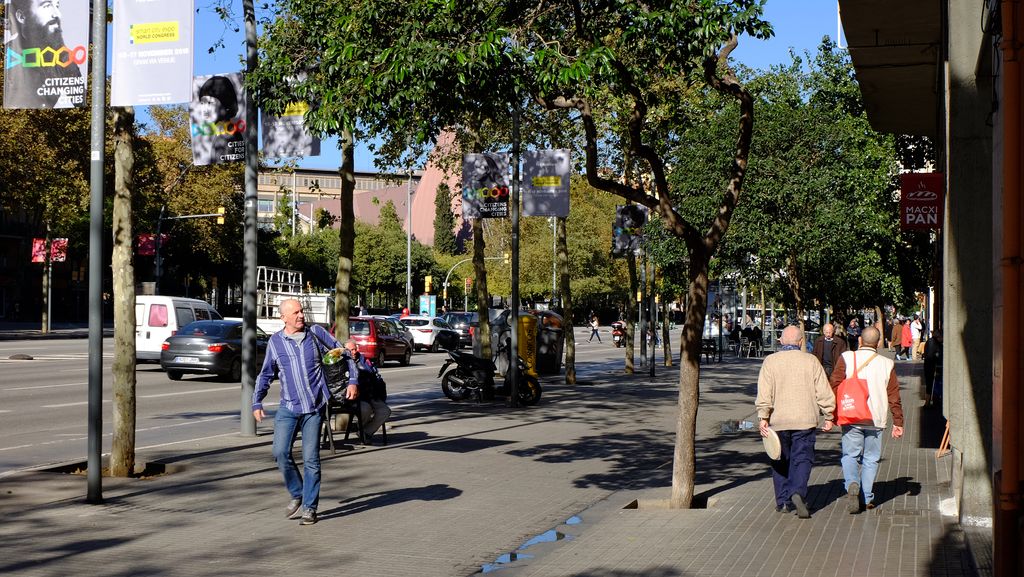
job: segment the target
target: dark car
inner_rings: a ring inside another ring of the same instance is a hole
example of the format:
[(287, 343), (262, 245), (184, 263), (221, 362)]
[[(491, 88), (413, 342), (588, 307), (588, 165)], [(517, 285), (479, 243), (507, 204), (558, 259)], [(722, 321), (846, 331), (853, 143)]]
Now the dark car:
[[(181, 328), (177, 333), (164, 341), (161, 346), (160, 363), (170, 379), (176, 381), (181, 380), (184, 374), (214, 374), (229, 382), (241, 382), (242, 322), (234, 320), (205, 320), (190, 323)], [(261, 365), (266, 352), (268, 335), (257, 327), (257, 368)]]
[(472, 346), (473, 335), (479, 327), (479, 317), (477, 312), (452, 311), (444, 314), (442, 318), (447, 322), (452, 329), (459, 333), (460, 339), (461, 346)]
[(404, 328), (400, 329), (398, 323), (386, 317), (368, 316), (358, 316), (350, 318), (349, 323), (350, 338), (356, 342), (362, 355), (373, 360), (375, 366), (382, 367), (386, 360), (397, 360), (403, 365), (410, 365), (413, 347), (406, 339)]

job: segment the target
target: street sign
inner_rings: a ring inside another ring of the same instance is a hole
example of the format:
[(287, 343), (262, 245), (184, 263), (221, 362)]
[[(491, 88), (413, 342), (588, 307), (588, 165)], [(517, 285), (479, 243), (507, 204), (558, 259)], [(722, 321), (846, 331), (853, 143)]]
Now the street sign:
[(901, 230), (920, 230), (941, 229), (943, 224), (944, 188), (944, 174), (939, 172), (907, 173), (901, 175), (900, 224)]

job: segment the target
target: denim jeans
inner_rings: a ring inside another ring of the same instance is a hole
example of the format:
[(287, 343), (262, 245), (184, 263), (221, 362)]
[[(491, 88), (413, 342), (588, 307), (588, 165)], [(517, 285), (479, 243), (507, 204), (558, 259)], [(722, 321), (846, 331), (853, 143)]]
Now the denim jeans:
[(864, 495), (865, 504), (874, 502), (873, 486), (877, 473), (878, 463), (880, 458), (882, 445), (881, 437), (884, 430), (880, 429), (845, 425), (842, 428), (842, 450), (843, 454), (841, 461), (845, 483), (845, 488), (848, 490), (852, 482), (858, 482)]
[(816, 429), (812, 428), (804, 430), (782, 430), (778, 431), (782, 452), (779, 460), (771, 461), (776, 502), (776, 506), (782, 506), (791, 505), (792, 495), (797, 494), (806, 500), (808, 484), (814, 457), (814, 448), (816, 437)]
[[(273, 455), (283, 476), (286, 487), (292, 498), (302, 498), (302, 508), (316, 510), (318, 505), (321, 477), (321, 468), (319, 450), (321, 427), (323, 416), (323, 411), (299, 414), (295, 413), (280, 405), (276, 411), (274, 423)], [(292, 455), (292, 448), (299, 430), (302, 434), (303, 471), (301, 475)]]

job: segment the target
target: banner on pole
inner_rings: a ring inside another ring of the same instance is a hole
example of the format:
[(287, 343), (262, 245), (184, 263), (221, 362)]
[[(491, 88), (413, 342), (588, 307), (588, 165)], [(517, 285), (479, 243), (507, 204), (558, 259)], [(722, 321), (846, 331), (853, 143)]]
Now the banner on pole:
[(39, 109), (85, 107), (86, 98), (89, 42), (89, 0), (66, 0), (62, 2), (33, 0), (5, 0), (4, 67), (4, 109)]
[(218, 74), (219, 75), (195, 76), (192, 86), (192, 98), (189, 109), (193, 160), (194, 165), (205, 165), (245, 160), (244, 132), (246, 128), (245, 113), (245, 96), (241, 73)]
[(463, 218), (507, 218), (509, 214), (509, 155), (504, 153), (484, 153), (482, 154), (468, 154), (464, 155), (462, 199)]
[(629, 205), (617, 205), (616, 210), (616, 215), (613, 225), (613, 236), (612, 257), (623, 257), (639, 252), (643, 231), (647, 218), (647, 208), (641, 205), (633, 204)]
[(269, 159), (276, 159), (284, 157), (309, 156), (320, 156), (321, 140), (310, 133), (304, 125), (304, 114), (309, 110), (309, 104), (302, 102), (290, 104), (281, 117), (262, 112), (262, 145), (264, 156)]
[[(53, 238), (51, 242), (50, 258), (51, 262), (62, 262), (66, 261), (68, 242), (68, 238)], [(31, 262), (36, 263), (43, 263), (46, 259), (46, 239), (42, 238), (33, 238)]]
[(194, 0), (113, 0), (112, 68), (111, 73), (111, 106), (154, 105), (189, 102), (191, 98), (191, 85), (193, 70)]
[(944, 190), (944, 174), (939, 172), (907, 173), (901, 175), (900, 226), (902, 230), (922, 230), (941, 229), (943, 224)]
[(569, 211), (570, 156), (568, 149), (556, 149), (554, 150), (528, 151), (523, 153), (524, 173), (523, 216), (568, 217)]

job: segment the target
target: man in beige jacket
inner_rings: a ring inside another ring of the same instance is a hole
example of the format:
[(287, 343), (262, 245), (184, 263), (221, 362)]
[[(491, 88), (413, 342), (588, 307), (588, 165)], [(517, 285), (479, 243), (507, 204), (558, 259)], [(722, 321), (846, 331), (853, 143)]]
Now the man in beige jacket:
[(760, 422), (759, 428), (762, 436), (767, 436), (769, 426), (778, 434), (782, 448), (781, 459), (771, 461), (777, 511), (784, 512), (795, 509), (800, 518), (809, 518), (810, 514), (806, 504), (807, 488), (814, 457), (814, 447), (819, 414), (824, 416), (823, 432), (832, 429), (835, 398), (820, 362), (804, 350), (805, 343), (803, 330), (796, 326), (787, 326), (780, 337), (781, 350), (767, 357), (763, 363), (759, 374), (757, 396), (755, 404)]

